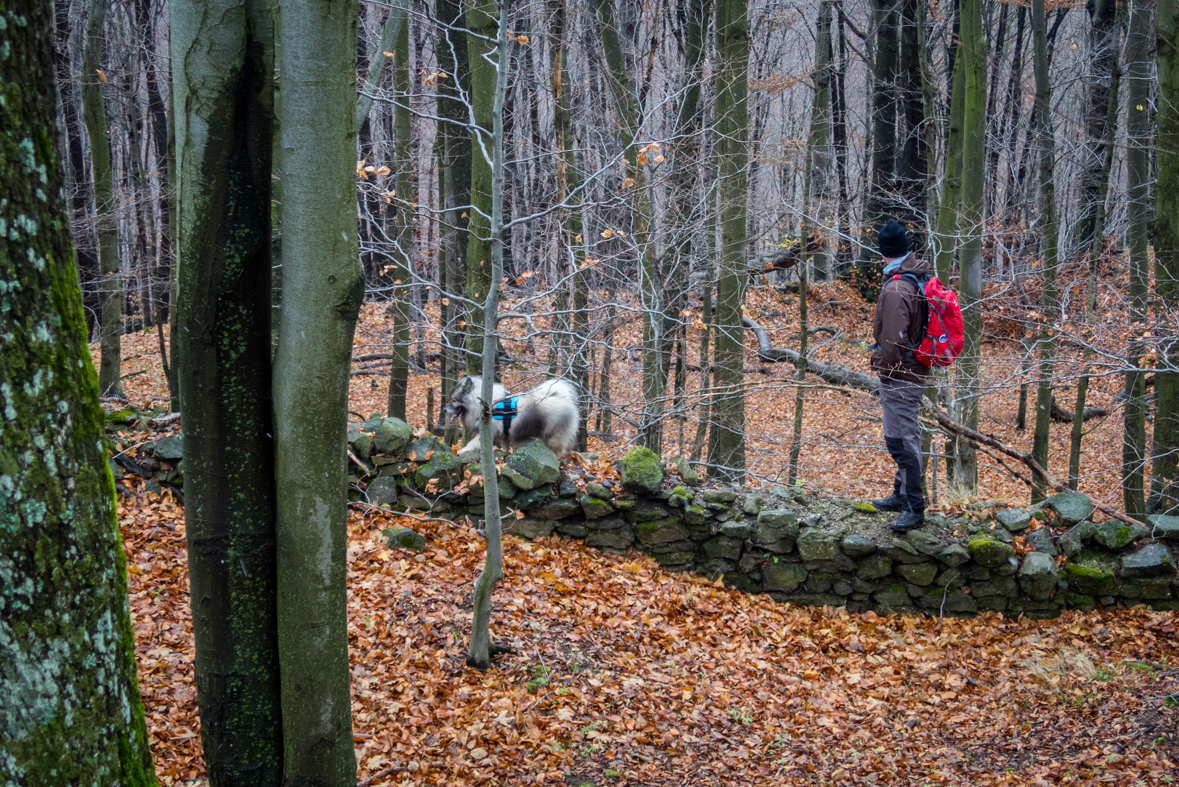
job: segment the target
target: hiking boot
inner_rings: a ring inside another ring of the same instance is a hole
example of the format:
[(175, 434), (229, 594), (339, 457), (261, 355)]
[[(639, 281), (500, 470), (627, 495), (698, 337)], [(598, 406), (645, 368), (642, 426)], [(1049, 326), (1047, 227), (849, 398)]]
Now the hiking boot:
[(906, 510), (890, 523), (891, 529), (896, 532), (907, 532), (919, 528), (924, 525), (925, 520), (923, 512), (915, 512)]
[(904, 499), (898, 492), (894, 491), (894, 493), (886, 498), (872, 500), (871, 503), (878, 511), (893, 512), (903, 511), (904, 505)]

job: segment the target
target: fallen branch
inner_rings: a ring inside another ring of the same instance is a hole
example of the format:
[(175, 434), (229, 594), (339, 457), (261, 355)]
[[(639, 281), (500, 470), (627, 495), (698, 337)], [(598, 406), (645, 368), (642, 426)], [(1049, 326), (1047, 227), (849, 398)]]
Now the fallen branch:
[[(1059, 492), (1074, 491), (1053, 479), (1028, 453), (1024, 453), (1010, 447), (993, 437), (979, 432), (951, 419), (943, 412), (939, 410), (924, 398), (922, 403), (925, 410), (933, 416), (945, 431), (965, 438), (972, 443), (991, 448), (1023, 464), (1049, 487)], [(1139, 525), (1140, 523), (1123, 513), (1118, 512), (1104, 505), (1094, 502), (1095, 508), (1110, 517), (1131, 525)]]
[[(1058, 422), (1068, 423), (1072, 423), (1075, 417), (1075, 413), (1070, 411), (1063, 410), (1058, 404), (1054, 396), (1051, 401), (1050, 418)], [(1097, 407), (1093, 408), (1086, 407), (1083, 413), (1082, 421), (1086, 422), (1091, 419), (1097, 417), (1102, 417), (1108, 415), (1107, 409)]]
[[(822, 363), (808, 358), (807, 371), (834, 385), (844, 386), (877, 393), (879, 386), (878, 380), (872, 376), (835, 365)], [(798, 352), (784, 348), (773, 348), (767, 333), (756, 321), (746, 317), (742, 319), (744, 326), (754, 331), (758, 342), (758, 358), (767, 363), (779, 363), (787, 361), (797, 367), (800, 362), (800, 356)]]

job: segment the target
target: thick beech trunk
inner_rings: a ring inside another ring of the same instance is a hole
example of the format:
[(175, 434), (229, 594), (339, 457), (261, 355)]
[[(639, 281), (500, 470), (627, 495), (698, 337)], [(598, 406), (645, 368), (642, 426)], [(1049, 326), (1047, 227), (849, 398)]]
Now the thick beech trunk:
[(84, 784), (147, 787), (155, 782), (138, 685), (126, 579), (126, 564), (117, 524), (115, 492), (106, 450), (104, 423), (73, 257), (55, 124), (52, 6), (48, 3), (10, 0), (3, 6), (9, 24), (0, 30), (0, 93), (6, 100), (0, 115), (0, 136), (5, 152), (0, 159), (0, 225), (0, 283), (0, 387), (4, 416), (0, 423), (0, 668), (0, 766), (5, 784), (62, 787)]
[(171, 0), (171, 35), (176, 133), (178, 137), (177, 249), (179, 258), (175, 357), (184, 427), (185, 507), (197, 685), (204, 759), (212, 785), (279, 785), (283, 766), (276, 603), (274, 449), (271, 403), (271, 161), (273, 126), (273, 30), (269, 3), (264, 0), (220, 0), (216, 8), (201, 0)]
[(290, 0), (284, 4), (281, 31), (281, 114), (283, 261), (282, 324), (274, 371), (274, 409), (276, 456), (278, 603), (285, 774), (288, 787), (345, 787), (356, 784), (356, 763), (351, 724), (346, 596), (346, 553), (347, 529), (345, 440), (351, 348), (364, 286), (357, 245), (356, 132), (356, 49), (358, 10), (356, 1)]

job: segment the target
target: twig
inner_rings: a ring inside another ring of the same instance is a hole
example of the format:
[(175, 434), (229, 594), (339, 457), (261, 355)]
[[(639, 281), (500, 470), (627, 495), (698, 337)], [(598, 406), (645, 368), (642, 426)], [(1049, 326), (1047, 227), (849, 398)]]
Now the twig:
[(356, 787), (370, 787), (377, 781), (397, 773), (406, 772), (410, 769), (403, 766), (392, 766), (376, 773), (365, 780), (358, 783)]

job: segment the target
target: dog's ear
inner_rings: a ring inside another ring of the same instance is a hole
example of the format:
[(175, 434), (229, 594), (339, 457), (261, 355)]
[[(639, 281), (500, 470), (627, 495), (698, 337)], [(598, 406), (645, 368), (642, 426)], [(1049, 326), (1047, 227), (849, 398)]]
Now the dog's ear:
[(473, 379), (469, 376), (464, 376), (463, 380), (460, 386), (460, 395), (464, 397), (470, 394), (473, 388)]

